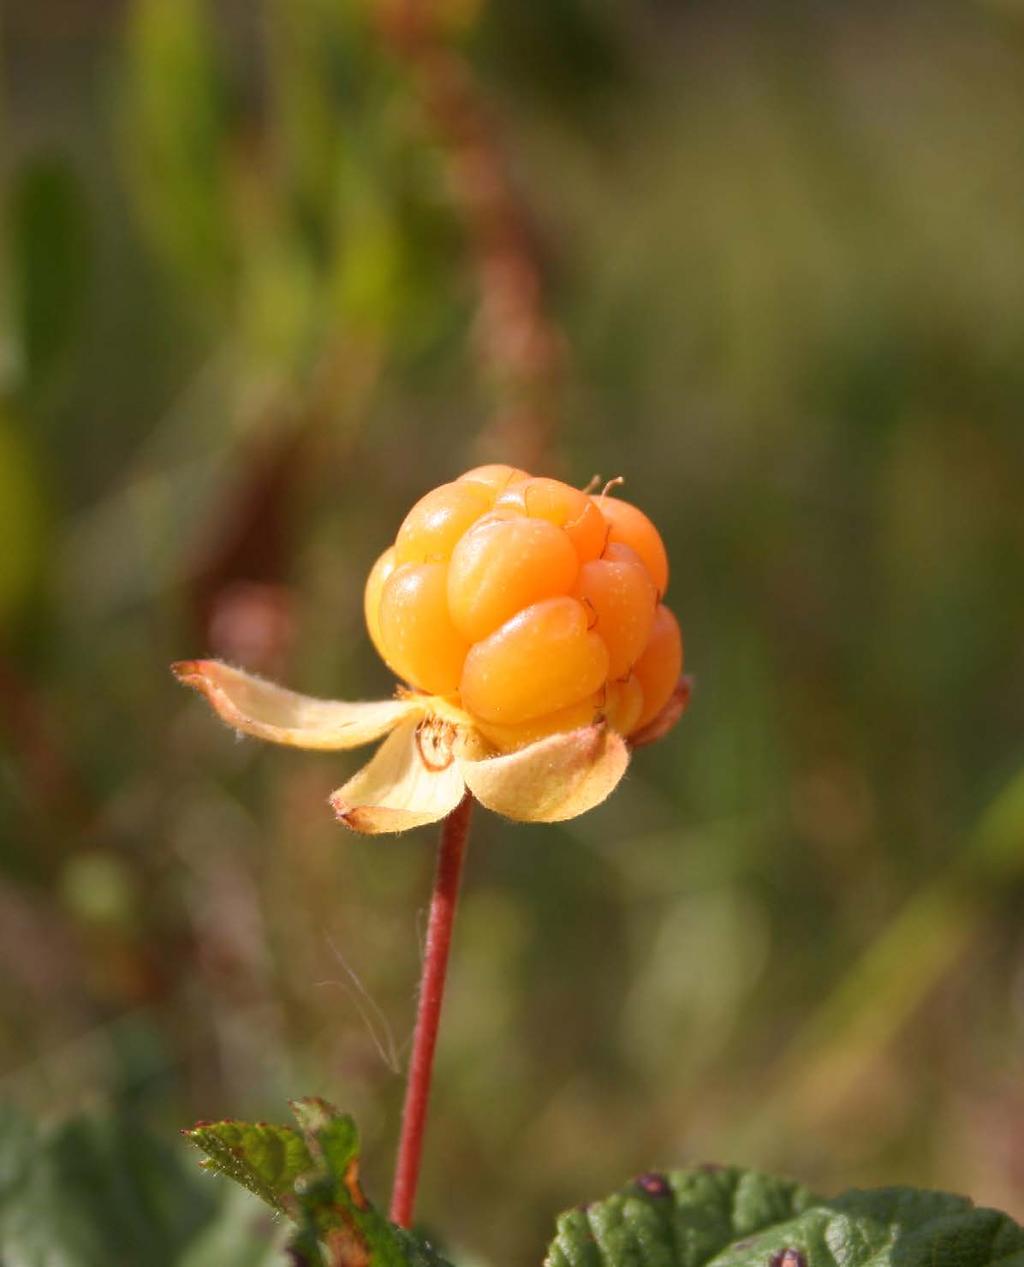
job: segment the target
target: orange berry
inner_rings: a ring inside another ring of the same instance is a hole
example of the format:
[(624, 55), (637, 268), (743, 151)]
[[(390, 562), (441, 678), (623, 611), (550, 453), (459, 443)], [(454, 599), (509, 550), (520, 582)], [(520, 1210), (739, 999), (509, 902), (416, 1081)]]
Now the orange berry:
[(629, 503), (610, 496), (601, 495), (592, 499), (610, 527), (609, 543), (623, 543), (633, 548), (643, 561), (657, 589), (659, 596), (663, 597), (667, 589), (669, 573), (667, 554), (660, 535), (651, 520), (641, 511)]
[(562, 733), (592, 725), (599, 710), (592, 697), (578, 703), (534, 719), (513, 725), (503, 725), (477, 720), (476, 725), (481, 734), (499, 751), (506, 752), (514, 750), (556, 733)]
[(447, 608), (447, 568), (443, 563), (405, 564), (397, 567), (383, 585), (379, 607), (379, 629), (386, 662), (408, 683), (429, 693), (446, 694), (456, 691), (469, 645), (452, 623)]
[(607, 535), (607, 526), (598, 508), (587, 494), (563, 482), (548, 478), (541, 477), (523, 479), (508, 485), (495, 501), (496, 508), (512, 508), (534, 519), (546, 520), (564, 529), (574, 546), (581, 562), (596, 558), (601, 554)]
[(395, 558), (397, 564), (434, 562), (446, 562), (458, 540), (479, 517), (491, 510), (494, 494), (481, 483), (456, 481), (434, 489), (415, 504), (401, 525), (395, 543)]
[(622, 735), (628, 735), (636, 728), (644, 707), (643, 692), (638, 679), (634, 674), (630, 674), (627, 678), (609, 681), (606, 686), (603, 704), (600, 710), (605, 717), (610, 727)]
[(472, 469), (460, 476), (457, 482), (469, 481), (481, 484), (491, 489), (496, 493), (502, 490), (512, 482), (528, 478), (528, 473), (518, 468), (503, 464), (486, 464)]
[(395, 569), (394, 547), (390, 547), (382, 553), (373, 566), (368, 577), (364, 592), (364, 611), (367, 627), (374, 646), (382, 658), (386, 659), (380, 628), (379, 612), (381, 595), (384, 585)]
[(619, 734), (630, 735), (657, 715), (675, 687), (683, 663), (682, 640), (674, 616), (658, 603), (669, 578), (662, 538), (646, 515), (630, 504), (604, 495), (592, 497), (558, 480), (533, 477), (510, 465), (493, 464), (475, 468), (423, 497), (405, 517), (393, 546), (376, 561), (365, 586), (364, 607), (370, 637), (391, 669), (417, 689), (449, 697), (472, 717), (486, 741), (499, 751), (510, 751), (550, 734), (585, 726), (601, 715)]
[(484, 721), (512, 725), (548, 714), (582, 701), (599, 689), (607, 676), (608, 654), (602, 639), (587, 629), (587, 614), (581, 603), (569, 597), (554, 597), (535, 604), (518, 613), (488, 637), (474, 644), (466, 657), (460, 685), (463, 706)]
[(576, 579), (579, 568), (577, 556), (565, 532), (543, 519), (504, 518), (499, 510), (476, 525), (461, 538), (452, 554), (448, 575), (448, 602), (453, 623), (471, 642), (487, 636), (522, 609), (547, 598), (567, 594)]
[(643, 710), (631, 729), (636, 730), (650, 722), (661, 710), (668, 701), (679, 680), (683, 664), (683, 647), (681, 633), (675, 616), (663, 605), (658, 605), (652, 629), (646, 648), (634, 667), (634, 672), (643, 692)]
[(658, 598), (653, 581), (638, 554), (626, 545), (610, 544), (603, 558), (584, 563), (572, 593), (592, 612), (591, 627), (604, 641), (609, 653), (609, 677), (615, 679), (625, 674), (643, 652), (651, 632)]

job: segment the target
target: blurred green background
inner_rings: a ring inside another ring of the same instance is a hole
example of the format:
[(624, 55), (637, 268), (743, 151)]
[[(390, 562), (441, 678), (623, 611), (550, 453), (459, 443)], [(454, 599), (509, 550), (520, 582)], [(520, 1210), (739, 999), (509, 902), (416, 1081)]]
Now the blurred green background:
[[(167, 1137), (197, 1117), (284, 1117), (288, 1095), (321, 1093), (354, 1113), (365, 1131), (367, 1190), (383, 1202), (389, 1183), (433, 855), (431, 832), (375, 841), (345, 834), (324, 803), (359, 760), (238, 744), (166, 671), (171, 659), (215, 652), (316, 694), (369, 698), (390, 688), (362, 630), (362, 578), (418, 495), (483, 458), (529, 459), (575, 483), (618, 474), (664, 531), (697, 695), (673, 739), (638, 755), (628, 781), (605, 807), (560, 829), (513, 826), (477, 816), (441, 1043), (420, 1213), (456, 1253), (499, 1264), (538, 1262), (557, 1211), (648, 1167), (714, 1159), (776, 1168), (822, 1188), (897, 1182), (944, 1186), (1024, 1216), (1024, 6), (1015, 2), (438, 1), (425, 57), (395, 34), (402, 6), (336, 0), (17, 0), (5, 6), (0, 94), (0, 910), (0, 1097), (42, 1117), (112, 1104)], [(465, 209), (469, 170), (431, 95), (447, 74), (473, 104), (518, 211), (509, 259), (543, 278), (543, 302), (504, 274)], [(537, 365), (517, 352), (516, 314), (487, 312), (510, 295), (569, 350)]]

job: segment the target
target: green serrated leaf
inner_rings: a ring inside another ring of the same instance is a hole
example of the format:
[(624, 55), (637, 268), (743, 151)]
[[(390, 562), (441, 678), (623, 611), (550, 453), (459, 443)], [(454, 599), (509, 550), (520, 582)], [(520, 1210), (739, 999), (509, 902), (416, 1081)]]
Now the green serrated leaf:
[(201, 1122), (183, 1134), (207, 1155), (206, 1168), (225, 1175), (246, 1188), (281, 1213), (294, 1213), (294, 1187), (300, 1176), (313, 1170), (315, 1164), (303, 1137), (292, 1128), (227, 1120), (219, 1122)]
[(201, 1123), (184, 1134), (208, 1156), (207, 1167), (232, 1179), (293, 1220), (297, 1226), (287, 1246), (293, 1263), (302, 1267), (450, 1267), (427, 1242), (391, 1224), (366, 1198), (359, 1181), (359, 1134), (355, 1121), (325, 1100), (311, 1097), (291, 1102), (299, 1129), (238, 1122)]
[(359, 1182), (359, 1135), (354, 1120), (320, 1098), (296, 1100), (291, 1105), (309, 1149), (320, 1165), (297, 1186), (300, 1213), (298, 1234), (292, 1248), (316, 1262), (309, 1251), (315, 1239), (324, 1246), (326, 1267), (352, 1267), (369, 1261), (375, 1267), (409, 1267), (408, 1245), (397, 1234), (397, 1229), (367, 1201)]
[(745, 1169), (711, 1167), (644, 1176), (606, 1199), (561, 1215), (544, 1267), (994, 1267), (1024, 1267), (1024, 1230), (1003, 1213), (977, 1208), (963, 1196), (905, 1188), (852, 1191), (830, 1200), (815, 1197), (800, 1185)]
[(360, 1139), (357, 1126), (349, 1115), (342, 1114), (326, 1101), (319, 1098), (308, 1098), (291, 1102), (291, 1107), (312, 1153), (319, 1158), (333, 1175), (343, 1179), (352, 1163), (358, 1166)]

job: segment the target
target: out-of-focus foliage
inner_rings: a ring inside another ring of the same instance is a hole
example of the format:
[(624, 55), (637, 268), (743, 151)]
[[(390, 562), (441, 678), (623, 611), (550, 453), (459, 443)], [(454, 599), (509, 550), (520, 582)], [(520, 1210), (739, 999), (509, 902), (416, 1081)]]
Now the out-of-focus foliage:
[(0, 558), (0, 620), (13, 613), (29, 598), (40, 562), (44, 533), (44, 516), (40, 475), (35, 466), (24, 427), (17, 424), (18, 413), (12, 408), (0, 406), (0, 539), (5, 543)]
[(281, 1262), (280, 1238), (270, 1217), (255, 1199), (227, 1185), (210, 1185), (188, 1162), (181, 1150), (154, 1136), (125, 1115), (79, 1116), (49, 1130), (38, 1130), (23, 1116), (8, 1110), (0, 1113), (0, 1235), (6, 1267), (39, 1267), (55, 1263), (86, 1267), (106, 1267), (113, 1262), (125, 1267), (266, 1267)]
[[(821, 1190), (901, 1181), (960, 1190), (1020, 1217), (1024, 1190), (1024, 874), (1024, 515), (1024, 165), (1024, 14), (1013, 4), (591, 3), (444, 4), (446, 38), (470, 66), (530, 218), (529, 240), (571, 352), (564, 416), (549, 470), (578, 481), (619, 474), (665, 532), (697, 696), (673, 740), (640, 755), (608, 806), (562, 829), (513, 828), (479, 815), (456, 938), (420, 1209), (452, 1242), (494, 1262), (538, 1260), (556, 1210), (613, 1187), (623, 1173), (711, 1157), (787, 1172)], [(175, 687), (164, 665), (185, 655), (218, 654), (317, 694), (373, 698), (390, 686), (362, 631), (361, 581), (416, 496), (479, 459), (496, 392), (477, 367), (479, 277), (452, 170), (414, 71), (382, 33), (378, 10), (351, 0), (128, 0), (126, 4), (36, 2), (4, 12), (0, 393), (0, 1094), (36, 1113), (112, 1098), (167, 1135), (195, 1117), (259, 1117), (308, 1088), (351, 1106), (363, 1125), (370, 1191), (387, 1191), (432, 858), (430, 834), (381, 843), (346, 836), (324, 803), (358, 761), (239, 745)]]
[(38, 159), (24, 163), (15, 174), (10, 193), (10, 248), (15, 327), (20, 336), (20, 368), (28, 388), (46, 380), (59, 366), (61, 356), (73, 341), (81, 315), (88, 268), (88, 238), (81, 191), (71, 168), (59, 162)]

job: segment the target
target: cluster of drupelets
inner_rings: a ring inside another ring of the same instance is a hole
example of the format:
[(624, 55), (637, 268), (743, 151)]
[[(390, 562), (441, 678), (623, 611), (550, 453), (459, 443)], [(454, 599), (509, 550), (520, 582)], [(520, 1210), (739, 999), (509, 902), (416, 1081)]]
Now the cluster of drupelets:
[(414, 689), (452, 699), (499, 752), (512, 750), (549, 734), (589, 725), (601, 716), (624, 737), (637, 733), (661, 711), (678, 683), (684, 657), (678, 621), (662, 603), (668, 580), (668, 559), (658, 531), (642, 511), (607, 492), (594, 496), (551, 478), (536, 478), (507, 465), (488, 465), (473, 470), (423, 496), (404, 519), (395, 541), (372, 568), (365, 591), (366, 621), (375, 646), (390, 668)]

